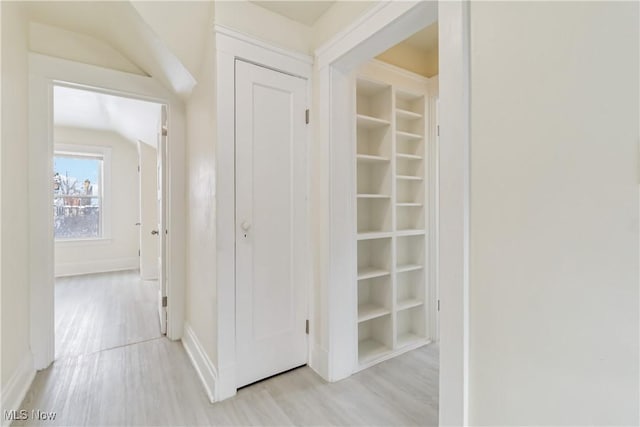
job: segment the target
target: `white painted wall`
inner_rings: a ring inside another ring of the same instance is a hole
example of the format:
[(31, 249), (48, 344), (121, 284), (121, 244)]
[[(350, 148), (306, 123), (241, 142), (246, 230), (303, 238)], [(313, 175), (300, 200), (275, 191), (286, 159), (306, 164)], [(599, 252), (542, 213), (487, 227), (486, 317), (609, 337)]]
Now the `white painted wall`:
[(215, 10), (214, 15), (215, 24), (231, 28), (237, 31), (294, 51), (310, 53), (313, 41), (313, 31), (311, 27), (304, 25), (245, 0), (219, 1), (214, 3)]
[(28, 88), (28, 62), (27, 57), (28, 27), (23, 5), (13, 2), (1, 2), (2, 15), (1, 28), (1, 52), (2, 58), (1, 81), (2, 90), (1, 141), (0, 147), (2, 163), (1, 190), (1, 252), (2, 256), (1, 297), (1, 383), (3, 392), (2, 399), (4, 405), (7, 391), (6, 387), (16, 372), (24, 359), (31, 359), (29, 347), (30, 314), (29, 293), (28, 226), (29, 215), (27, 186), (28, 182), (28, 170), (27, 166), (28, 150), (27, 94)]
[(31, 51), (51, 56), (122, 71), (142, 75), (148, 75), (131, 61), (104, 41), (82, 34), (31, 21), (29, 35), (29, 47)]
[(68, 242), (55, 242), (55, 275), (61, 276), (131, 269), (137, 269), (139, 264), (138, 251), (139, 247), (138, 228), (135, 223), (139, 222), (138, 172), (137, 174), (138, 158), (137, 148), (133, 142), (126, 140), (114, 132), (62, 127), (55, 127), (54, 132), (54, 140), (56, 144), (80, 145), (106, 147), (111, 149), (111, 163), (110, 167), (111, 183), (110, 194), (110, 231), (110, 235), (105, 239), (87, 242), (74, 241)]
[(471, 225), (470, 328), (470, 423), (474, 425), (615, 425), (639, 425), (639, 388), (638, 153), (639, 131), (639, 3), (577, 2), (471, 2)]
[(185, 310), (185, 321), (191, 328), (210, 360), (217, 366), (217, 322), (216, 297), (217, 293), (216, 278), (216, 158), (215, 154), (216, 130), (214, 66), (214, 35), (209, 33), (202, 61), (201, 79), (195, 87), (187, 104), (187, 204), (188, 208), (187, 231), (187, 280)]

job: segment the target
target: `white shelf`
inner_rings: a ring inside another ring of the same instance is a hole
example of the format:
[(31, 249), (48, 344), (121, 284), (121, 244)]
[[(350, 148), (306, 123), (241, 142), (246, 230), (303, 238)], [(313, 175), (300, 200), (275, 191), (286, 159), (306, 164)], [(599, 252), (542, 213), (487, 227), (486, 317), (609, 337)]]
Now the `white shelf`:
[(388, 162), (391, 160), (388, 158), (384, 157), (375, 155), (361, 154), (357, 154), (356, 158), (359, 162), (374, 163), (381, 163)]
[(411, 299), (407, 299), (399, 301), (398, 300), (397, 306), (397, 311), (404, 310), (416, 307), (423, 305), (423, 301), (413, 298), (409, 298)]
[(417, 142), (422, 140), (424, 136), (417, 134), (408, 132), (400, 131), (396, 131), (396, 134), (399, 140), (404, 141), (412, 141)]
[(390, 348), (380, 342), (373, 339), (367, 339), (358, 342), (358, 360), (360, 364), (364, 364), (383, 356), (390, 352)]
[(402, 333), (398, 335), (396, 343), (397, 347), (399, 348), (418, 343), (419, 342), (426, 341), (426, 339), (415, 334), (410, 332)]
[(423, 178), (419, 176), (403, 175), (398, 175), (395, 177), (399, 180), (421, 181), (423, 180)]
[(396, 156), (397, 158), (415, 160), (421, 160), (424, 158), (423, 157), (418, 155), (405, 153), (397, 153)]
[(358, 306), (358, 323), (373, 319), (389, 314), (390, 310), (384, 307), (372, 304), (363, 304)]
[(400, 108), (396, 108), (396, 114), (397, 118), (401, 119), (410, 120), (415, 120), (423, 118), (422, 114), (417, 113), (412, 111)]
[(367, 129), (380, 128), (378, 127), (390, 126), (390, 121), (386, 120), (375, 117), (370, 116), (361, 114), (357, 114), (357, 126)]
[(431, 206), (426, 185), (428, 181), (427, 162), (429, 150), (426, 145), (431, 131), (424, 126), (430, 124), (426, 109), (427, 89), (412, 94), (394, 86), (397, 80), (402, 87), (403, 76), (390, 77), (395, 83), (382, 82), (368, 77), (356, 79), (356, 126), (355, 130), (357, 215), (356, 255), (358, 267), (356, 285), (358, 302), (353, 304), (357, 310), (358, 368), (362, 369), (428, 342), (427, 320), (431, 314), (427, 303), (427, 234), (425, 227)]
[(401, 264), (403, 265), (398, 265), (396, 268), (396, 272), (399, 273), (409, 272), (413, 271), (420, 270), (424, 267), (423, 266), (418, 264)]
[(389, 275), (390, 273), (389, 271), (381, 269), (374, 267), (362, 267), (358, 269), (358, 280), (364, 280), (373, 278), (382, 277)]
[(397, 230), (396, 235), (399, 236), (415, 236), (422, 235), (426, 234), (426, 231), (422, 229), (404, 229), (402, 230)]
[(368, 231), (364, 232), (359, 232), (357, 235), (357, 240), (368, 240), (373, 239), (388, 238), (392, 236), (392, 232), (384, 231)]
[(372, 194), (364, 193), (361, 193), (357, 194), (357, 197), (363, 199), (389, 199), (390, 197), (389, 195), (379, 194)]

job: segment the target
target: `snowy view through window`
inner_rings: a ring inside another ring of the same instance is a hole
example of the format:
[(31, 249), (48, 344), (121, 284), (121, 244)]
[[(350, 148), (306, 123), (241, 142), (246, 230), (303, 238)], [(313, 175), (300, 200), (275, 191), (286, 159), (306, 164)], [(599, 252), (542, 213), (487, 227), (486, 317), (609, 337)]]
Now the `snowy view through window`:
[(56, 239), (81, 239), (101, 237), (101, 205), (102, 159), (97, 157), (85, 157), (59, 154), (54, 157), (54, 173), (53, 180), (54, 202), (53, 210), (54, 214), (54, 233)]

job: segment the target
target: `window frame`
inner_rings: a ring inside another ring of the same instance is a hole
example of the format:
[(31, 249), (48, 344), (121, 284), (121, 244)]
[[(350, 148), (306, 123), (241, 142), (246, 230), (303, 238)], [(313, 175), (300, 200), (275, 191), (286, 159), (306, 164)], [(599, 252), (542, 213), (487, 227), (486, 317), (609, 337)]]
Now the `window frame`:
[[(61, 142), (54, 145), (52, 164), (56, 157), (73, 157), (98, 158), (102, 160), (102, 171), (100, 181), (98, 186), (100, 193), (100, 207), (101, 211), (100, 222), (100, 236), (96, 237), (76, 238), (56, 238), (54, 234), (54, 243), (58, 244), (71, 245), (75, 244), (106, 243), (110, 242), (112, 237), (111, 230), (112, 219), (111, 214), (111, 147), (78, 144)], [(54, 201), (56, 196), (51, 194)]]

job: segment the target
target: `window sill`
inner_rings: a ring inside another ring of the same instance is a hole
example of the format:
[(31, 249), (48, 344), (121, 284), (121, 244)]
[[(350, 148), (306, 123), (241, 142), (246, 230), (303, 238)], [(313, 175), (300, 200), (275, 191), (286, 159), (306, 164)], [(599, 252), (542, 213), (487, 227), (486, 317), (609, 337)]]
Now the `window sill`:
[(102, 245), (111, 244), (113, 239), (106, 237), (104, 238), (98, 238), (76, 239), (65, 239), (55, 240), (55, 245), (68, 246), (83, 246)]

